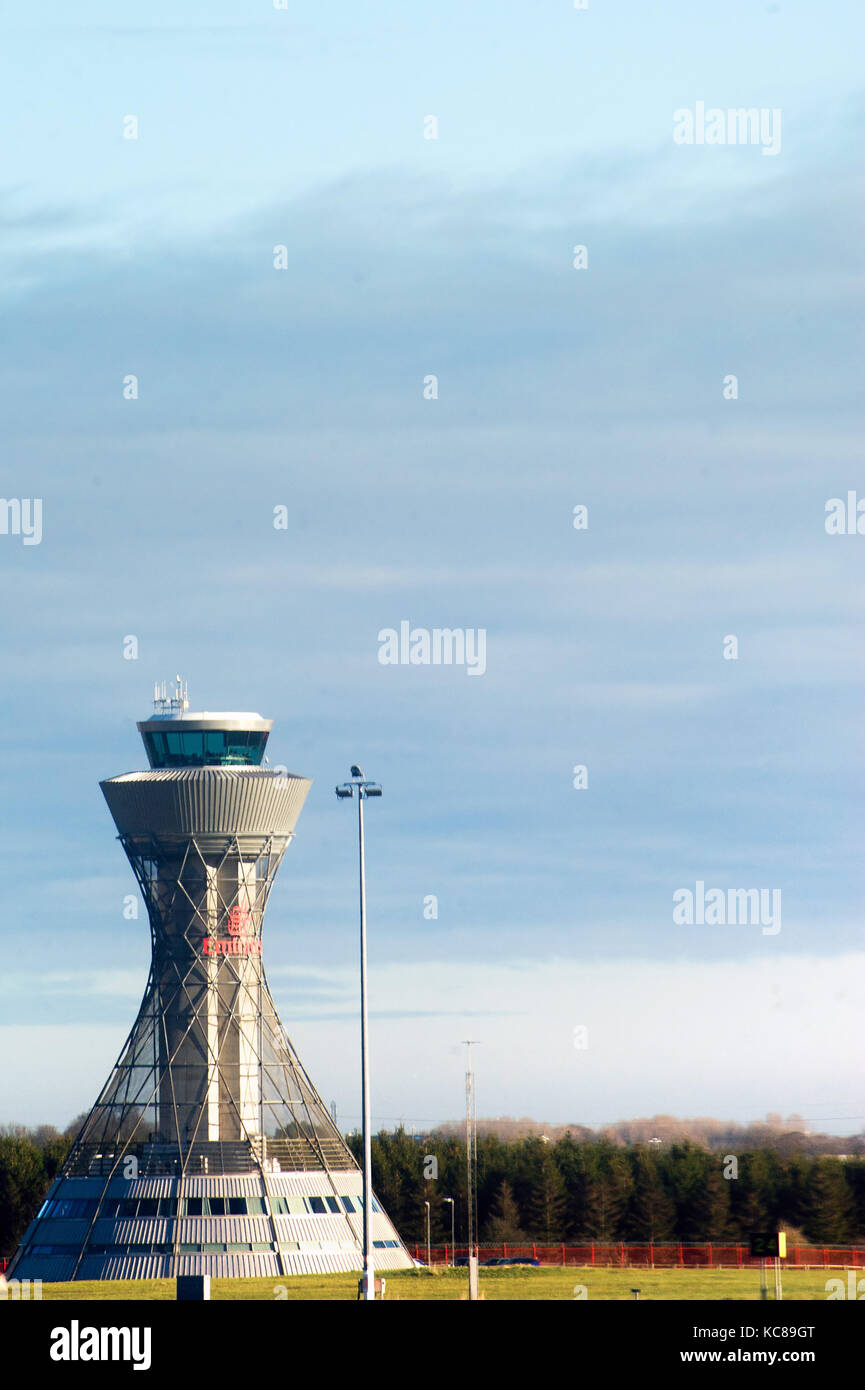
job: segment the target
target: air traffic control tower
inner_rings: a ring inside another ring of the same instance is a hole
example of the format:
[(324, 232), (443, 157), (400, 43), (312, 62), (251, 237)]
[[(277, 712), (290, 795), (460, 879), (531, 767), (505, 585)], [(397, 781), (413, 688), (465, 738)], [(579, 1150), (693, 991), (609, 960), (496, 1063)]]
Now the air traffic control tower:
[[(311, 784), (308, 779), (261, 765), (272, 723), (254, 714), (191, 713), (182, 682), (171, 697), (158, 688), (153, 717), (139, 723), (151, 770), (124, 774), (100, 783), (146, 905), (152, 938), (152, 964), (140, 1012), (115, 1066), (11, 1265), (9, 1277), (49, 1281), (173, 1277), (187, 1273), (240, 1278), (362, 1269), (362, 1174), (327, 1108), (313, 1086), (280, 1023), (262, 966), (262, 919), (270, 891)], [(376, 1270), (409, 1268), (413, 1262), (384, 1211), (373, 1201), (372, 1234)]]

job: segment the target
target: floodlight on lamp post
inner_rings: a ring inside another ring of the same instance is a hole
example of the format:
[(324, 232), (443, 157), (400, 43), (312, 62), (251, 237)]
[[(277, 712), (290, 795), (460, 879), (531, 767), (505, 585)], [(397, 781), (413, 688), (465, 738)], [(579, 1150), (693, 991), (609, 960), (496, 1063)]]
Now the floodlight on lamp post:
[(380, 797), (382, 793), (380, 785), (365, 780), (360, 768), (353, 764), (350, 770), (353, 781), (335, 787), (337, 797), (341, 799), (357, 796), (358, 808), (360, 923), (361, 1040), (363, 1179), (363, 1258), (362, 1301), (375, 1300), (375, 1277), (371, 1233), (372, 1211), (370, 1095), (369, 1081), (367, 979), (366, 911), (363, 803), (368, 796)]

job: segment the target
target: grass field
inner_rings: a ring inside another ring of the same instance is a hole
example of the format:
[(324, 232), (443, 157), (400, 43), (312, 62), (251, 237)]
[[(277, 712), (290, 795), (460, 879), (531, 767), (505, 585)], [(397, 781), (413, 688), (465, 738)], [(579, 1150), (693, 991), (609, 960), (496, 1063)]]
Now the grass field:
[[(586, 1300), (631, 1301), (633, 1288), (639, 1288), (641, 1300), (760, 1301), (759, 1274), (756, 1270), (683, 1270), (609, 1269), (569, 1267), (480, 1270), (480, 1297), (489, 1300), (575, 1300), (577, 1286), (584, 1286)], [(212, 1280), (213, 1301), (356, 1300), (358, 1274), (338, 1274), (323, 1276), (298, 1276), (284, 1279)], [(43, 1300), (175, 1301), (174, 1280), (145, 1281), (115, 1281), (44, 1284)], [(386, 1301), (467, 1300), (468, 1279), (466, 1270), (444, 1270), (440, 1272), (410, 1271), (386, 1275)], [(842, 1277), (846, 1283), (845, 1270), (790, 1270), (783, 1273), (783, 1301), (826, 1301), (826, 1279)]]

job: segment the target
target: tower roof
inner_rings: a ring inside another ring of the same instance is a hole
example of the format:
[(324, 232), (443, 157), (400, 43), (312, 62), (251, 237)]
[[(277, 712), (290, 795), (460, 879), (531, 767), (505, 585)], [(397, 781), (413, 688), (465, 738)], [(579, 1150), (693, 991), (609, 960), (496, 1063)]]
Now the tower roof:
[(185, 726), (199, 723), (215, 727), (272, 728), (273, 721), (262, 718), (259, 714), (252, 712), (211, 712), (205, 711), (195, 712), (185, 710), (181, 711), (156, 712), (146, 720), (136, 723), (139, 730), (152, 724), (158, 727), (167, 723), (182, 722)]
[(137, 723), (152, 769), (260, 766), (273, 722), (253, 712), (228, 712), (190, 711), (187, 685), (181, 676), (177, 676), (173, 692), (169, 695), (166, 682), (157, 683), (154, 689), (154, 712), (150, 717)]

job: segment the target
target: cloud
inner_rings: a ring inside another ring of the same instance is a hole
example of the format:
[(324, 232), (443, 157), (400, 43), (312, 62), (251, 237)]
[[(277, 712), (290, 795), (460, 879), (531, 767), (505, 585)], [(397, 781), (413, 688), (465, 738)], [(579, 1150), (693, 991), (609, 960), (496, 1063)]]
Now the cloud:
[[(31, 1008), (46, 997), (61, 998), (77, 1001), (83, 997), (137, 1000), (141, 998), (146, 980), (138, 971), (115, 969), (116, 970), (74, 971), (44, 970), (31, 972), (12, 970), (0, 975), (0, 999), (17, 1002), (18, 1007), (24, 999)], [(9, 1009), (7, 1004), (6, 1013), (8, 1018)]]
[[(565, 957), (449, 964), (434, 958), (407, 968), (395, 962), (377, 969), (371, 990), (374, 1109), (392, 1115), (414, 1103), (421, 1113), (456, 1119), (461, 1112), (462, 1049), (452, 1050), (462, 1036), (480, 1037), (482, 1045), (475, 1050), (479, 1114), (527, 1114), (554, 1122), (603, 1123), (644, 1113), (701, 1113), (756, 1119), (773, 1109), (820, 1117), (814, 1105), (828, 1095), (857, 1094), (858, 1002), (865, 979), (865, 952), (856, 950), (834, 960), (773, 954), (759, 960), (704, 963), (685, 959), (661, 962), (650, 957), (588, 961)], [(345, 1069), (357, 1022), (317, 1024), (307, 1017), (291, 1032), (311, 1073), (329, 1092), (353, 1096), (353, 1084)], [(387, 1013), (394, 998), (420, 1015), (414, 1024)], [(588, 1028), (588, 1049), (574, 1047), (574, 1028)], [(856, 1132), (863, 1118), (853, 1115), (848, 1126), (835, 1125), (835, 1132)], [(483, 1019), (480, 1031), (465, 1032), (474, 1019)]]
[[(588, 960), (568, 956), (449, 962), (433, 956), (419, 962), (378, 964), (371, 977), (370, 996), (374, 1113), (382, 1117), (404, 1114), (443, 1120), (462, 1113), (463, 1037), (479, 1037), (475, 1055), (479, 1114), (526, 1114), (555, 1123), (601, 1124), (648, 1113), (707, 1114), (743, 1120), (762, 1117), (770, 1110), (803, 1113), (817, 1129), (827, 1107), (833, 1107), (832, 1133), (857, 1132), (864, 1117), (837, 1107), (832, 1097), (858, 1094), (860, 1003), (865, 982), (865, 953), (860, 949), (834, 959), (768, 953), (761, 959), (707, 963), (683, 958), (662, 962), (650, 956)], [(8, 1121), (61, 1123), (93, 1103), (123, 1039), (117, 1029), (81, 1026), (0, 1027), (0, 1050), (16, 1059), (0, 1082), (0, 1115)], [(323, 994), (308, 1008), (292, 1010), (293, 997), (276, 996), (290, 1035), (315, 1084), (324, 1094), (336, 1096), (345, 1124), (357, 1109), (358, 1025), (356, 983), (347, 971), (308, 972), (331, 985), (337, 1011)], [(588, 1047), (574, 1047), (576, 1027), (588, 1029)], [(62, 1079), (57, 1073), (57, 1056), (64, 1058)], [(307, 972), (295, 972), (299, 991)]]

